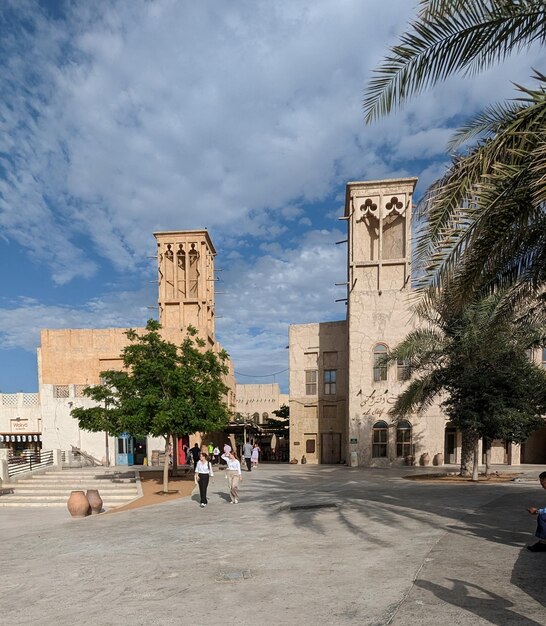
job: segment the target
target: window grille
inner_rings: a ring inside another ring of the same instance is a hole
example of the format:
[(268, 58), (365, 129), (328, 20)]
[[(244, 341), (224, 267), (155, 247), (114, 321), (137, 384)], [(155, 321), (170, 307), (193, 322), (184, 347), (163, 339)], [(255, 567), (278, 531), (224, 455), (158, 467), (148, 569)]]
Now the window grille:
[(39, 394), (35, 393), (24, 393), (23, 396), (23, 406), (38, 406), (39, 404)]
[(3, 406), (16, 407), (17, 405), (17, 394), (2, 394), (2, 404)]
[(87, 385), (76, 384), (78, 385), (74, 385), (74, 396), (78, 398), (85, 397), (83, 392), (87, 387)]
[(69, 396), (69, 386), (67, 385), (54, 385), (53, 388), (53, 394), (54, 398), (68, 398)]

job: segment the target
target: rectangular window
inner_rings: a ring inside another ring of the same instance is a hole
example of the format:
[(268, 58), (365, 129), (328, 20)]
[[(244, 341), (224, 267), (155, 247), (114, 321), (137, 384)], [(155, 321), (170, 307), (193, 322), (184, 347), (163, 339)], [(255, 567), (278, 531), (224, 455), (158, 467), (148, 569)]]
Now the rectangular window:
[(387, 452), (388, 432), (387, 428), (374, 428), (373, 434), (372, 456), (375, 458), (387, 458)]
[(411, 429), (397, 429), (397, 444), (396, 448), (397, 452), (397, 457), (406, 457), (411, 455), (411, 451), (412, 447), (411, 442)]
[(306, 442), (306, 454), (314, 454), (315, 452), (315, 440), (313, 439), (307, 439)]
[(397, 359), (397, 381), (405, 381), (409, 380), (410, 376), (410, 367), (406, 359)]
[(336, 395), (336, 369), (330, 369), (328, 370), (324, 370), (324, 395)]
[(306, 395), (317, 395), (317, 370), (308, 370), (305, 372), (306, 380)]
[(374, 355), (374, 368), (373, 370), (374, 382), (387, 381), (387, 365), (380, 362), (383, 357), (384, 359), (383, 355)]

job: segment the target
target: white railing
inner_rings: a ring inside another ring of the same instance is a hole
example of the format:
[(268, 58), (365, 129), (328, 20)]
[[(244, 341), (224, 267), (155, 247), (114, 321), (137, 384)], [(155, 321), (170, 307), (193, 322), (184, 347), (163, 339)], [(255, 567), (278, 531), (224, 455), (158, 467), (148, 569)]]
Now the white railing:
[(10, 477), (54, 465), (54, 457), (52, 449), (51, 451), (43, 451), (35, 453), (23, 455), (19, 457), (11, 458), (7, 460), (8, 468), (8, 474)]

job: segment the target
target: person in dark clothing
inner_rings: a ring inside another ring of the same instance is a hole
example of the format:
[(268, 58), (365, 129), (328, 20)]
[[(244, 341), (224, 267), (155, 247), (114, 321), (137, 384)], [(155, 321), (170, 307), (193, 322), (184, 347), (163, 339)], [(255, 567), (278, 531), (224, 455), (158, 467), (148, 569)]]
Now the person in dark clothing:
[(247, 469), (247, 471), (251, 471), (252, 466), (251, 463), (251, 459), (253, 447), (248, 438), (243, 446), (243, 455), (246, 463)]
[[(546, 507), (542, 508), (534, 507), (528, 507), (528, 512), (533, 515), (537, 515), (537, 529), (535, 535), (539, 540), (539, 541), (532, 545), (527, 547), (527, 549), (533, 552), (546, 552)], [(546, 490), (546, 472), (542, 472), (539, 476), (539, 480), (542, 488)]]
[(201, 451), (198, 443), (195, 443), (194, 447), (192, 448), (191, 449), (192, 459), (193, 457), (194, 471), (195, 471), (198, 462), (201, 454)]

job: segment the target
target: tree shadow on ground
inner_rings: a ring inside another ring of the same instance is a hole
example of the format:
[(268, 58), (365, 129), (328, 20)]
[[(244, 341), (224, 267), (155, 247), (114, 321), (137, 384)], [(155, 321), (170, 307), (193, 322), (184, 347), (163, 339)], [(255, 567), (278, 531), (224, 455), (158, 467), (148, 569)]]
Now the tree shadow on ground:
[(514, 625), (523, 626), (543, 626), (544, 622), (538, 622), (511, 609), (514, 605), (510, 600), (473, 583), (456, 579), (448, 579), (454, 585), (451, 589), (426, 580), (416, 580), (415, 585), (432, 593), (443, 602), (469, 611), (493, 624), (500, 626)]
[[(338, 530), (345, 530), (370, 546), (380, 548), (394, 541), (402, 541), (406, 530), (415, 534), (416, 522), (426, 534), (427, 529), (440, 535), (444, 530), (452, 534), (478, 538), (487, 542), (521, 549), (511, 579), (511, 583), (539, 602), (544, 603), (544, 591), (546, 584), (544, 562), (537, 559), (545, 555), (530, 553), (524, 549), (525, 543), (531, 542), (535, 521), (526, 511), (526, 507), (533, 503), (541, 494), (536, 488), (512, 483), (489, 485), (442, 485), (417, 483), (389, 477), (388, 473), (361, 472), (357, 474), (329, 471), (315, 470), (310, 473), (261, 476), (259, 488), (245, 487), (244, 500), (261, 500), (269, 517), (288, 516), (296, 527), (306, 529), (321, 535), (332, 534), (332, 515), (338, 524)], [(508, 601), (503, 600), (499, 624), (515, 623), (532, 626), (537, 623), (516, 614)], [(485, 595), (478, 599), (468, 596), (473, 611), (479, 616), (482, 606), (484, 614), (495, 601), (495, 594), (482, 590)], [(291, 510), (290, 504), (300, 505), (304, 503), (321, 504), (336, 503), (336, 508), (301, 509)], [(452, 594), (454, 600), (464, 594), (459, 585), (473, 586), (458, 579), (456, 592), (440, 587), (434, 591), (447, 595)]]

